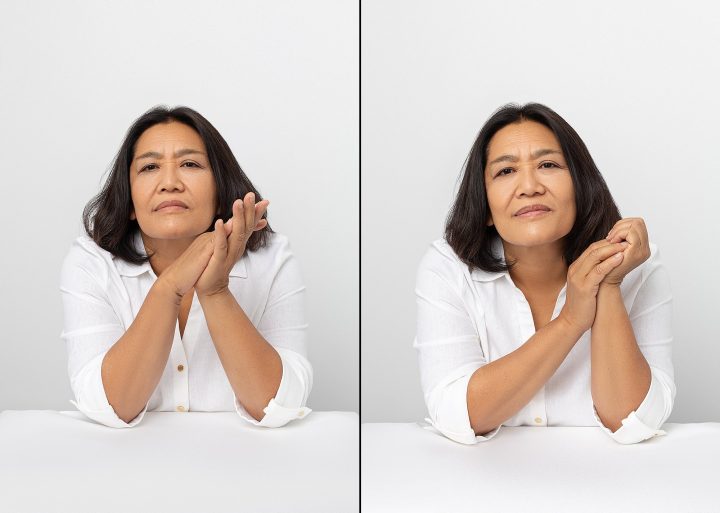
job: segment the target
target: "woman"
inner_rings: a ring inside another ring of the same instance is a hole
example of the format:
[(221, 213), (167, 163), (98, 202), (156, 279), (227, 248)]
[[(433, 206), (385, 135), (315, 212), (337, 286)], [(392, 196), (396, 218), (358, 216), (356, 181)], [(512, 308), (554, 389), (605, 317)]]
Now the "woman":
[(273, 232), (264, 217), (267, 205), (240, 167), (223, 137), (206, 119), (192, 109), (155, 107), (137, 119), (127, 132), (104, 188), (86, 207), (83, 216), (87, 236), (78, 237), (64, 261), (61, 278), (64, 318), (63, 338), (67, 341), (70, 380), (78, 409), (97, 422), (118, 428), (138, 425), (146, 411), (236, 411), (244, 419), (259, 426), (278, 427), (311, 411), (304, 406), (312, 384), (312, 371), (305, 352), (304, 287), (286, 238)]
[(448, 438), (467, 444), (492, 438), (502, 426), (532, 425), (599, 426), (619, 443), (635, 443), (662, 433), (659, 429), (672, 410), (675, 391), (671, 353), (671, 294), (667, 273), (660, 264), (657, 249), (650, 244), (642, 218), (622, 218), (584, 143), (568, 123), (550, 109), (540, 104), (508, 105), (498, 110), (482, 128), (467, 159), (460, 189), (446, 224), (445, 239), (434, 242), (419, 266), (417, 281), (418, 323), (416, 340), (425, 399), (433, 425)]

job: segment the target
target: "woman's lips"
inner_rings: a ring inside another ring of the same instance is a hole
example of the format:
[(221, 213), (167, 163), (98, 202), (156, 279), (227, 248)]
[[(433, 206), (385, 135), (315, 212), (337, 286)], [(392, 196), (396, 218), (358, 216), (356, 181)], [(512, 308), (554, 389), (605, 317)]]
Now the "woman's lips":
[(518, 210), (514, 216), (527, 218), (530, 217), (535, 217), (543, 215), (548, 213), (552, 210), (550, 208), (544, 205), (539, 204), (537, 205), (532, 205), (524, 207)]
[(550, 211), (548, 210), (531, 210), (517, 215), (517, 217), (528, 218), (532, 217), (536, 217), (550, 213)]
[(167, 205), (169, 206), (162, 207), (157, 209), (157, 211), (162, 212), (177, 212), (184, 211), (188, 210), (187, 207), (184, 207), (176, 205)]
[(187, 205), (183, 202), (178, 200), (171, 200), (160, 203), (155, 210), (165, 212), (171, 212), (184, 211), (188, 209)]

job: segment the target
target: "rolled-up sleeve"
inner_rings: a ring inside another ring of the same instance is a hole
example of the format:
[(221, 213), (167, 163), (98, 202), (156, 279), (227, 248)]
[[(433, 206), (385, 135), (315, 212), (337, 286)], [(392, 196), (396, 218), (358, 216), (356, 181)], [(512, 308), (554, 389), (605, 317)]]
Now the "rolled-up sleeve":
[(88, 251), (76, 241), (65, 259), (61, 270), (60, 287), (63, 306), (64, 326), (61, 337), (66, 343), (68, 355), (68, 369), (71, 387), (76, 400), (70, 402), (90, 419), (105, 425), (118, 428), (131, 427), (139, 424), (145, 412), (145, 408), (135, 419), (128, 423), (119, 418), (108, 401), (102, 381), (101, 371), (103, 358), (112, 345), (124, 334), (125, 330), (105, 294), (107, 275), (106, 265), (99, 256)]
[(672, 360), (672, 297), (669, 277), (665, 268), (660, 264), (657, 250), (654, 247), (651, 257), (641, 268), (642, 276), (634, 303), (628, 313), (638, 346), (650, 367), (651, 373), (651, 383), (646, 396), (638, 408), (621, 421), (621, 427), (614, 432), (604, 426), (594, 410), (595, 418), (601, 428), (619, 444), (633, 444), (666, 433), (660, 429), (670, 415), (673, 407), (676, 390)]
[(266, 305), (257, 328), (267, 342), (271, 344), (279, 354), (282, 364), (282, 376), (277, 393), (263, 410), (265, 415), (259, 421), (250, 416), (239, 400), (235, 399), (236, 410), (243, 419), (254, 425), (265, 427), (281, 427), (292, 420), (305, 418), (312, 410), (305, 406), (313, 383), (313, 372), (306, 353), (307, 324), (305, 314), (305, 287), (302, 280), (298, 263), (290, 251), (286, 240), (283, 239), (282, 246), (277, 254), (276, 267), (277, 271), (273, 279)]
[(492, 438), (500, 427), (482, 436), (476, 436), (470, 424), (467, 402), (467, 387), (472, 374), (488, 362), (482, 350), (478, 331), (474, 325), (462, 297), (463, 275), (453, 268), (454, 263), (432, 245), (419, 265), (416, 284), (417, 314), (417, 326), (414, 346), (418, 353), (420, 374), (424, 396), (429, 415), (428, 421), (441, 433), (452, 440), (465, 444), (472, 444)]

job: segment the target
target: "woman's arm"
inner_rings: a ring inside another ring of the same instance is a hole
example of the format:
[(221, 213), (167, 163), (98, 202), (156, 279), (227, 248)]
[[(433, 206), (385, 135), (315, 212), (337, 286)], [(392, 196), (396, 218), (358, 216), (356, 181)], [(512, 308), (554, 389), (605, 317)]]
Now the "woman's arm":
[[(605, 278), (598, 296), (598, 310), (592, 330), (591, 354), (592, 362), (592, 396), (599, 421), (613, 432), (613, 437), (622, 443), (633, 443), (654, 436), (671, 411), (675, 393), (670, 348), (672, 339), (670, 303), (672, 299), (668, 281), (656, 259), (647, 263), (637, 281), (638, 287), (631, 312), (627, 312), (620, 290), (620, 283), (627, 274), (651, 257), (647, 231), (643, 220), (639, 218), (628, 218), (617, 222), (606, 238), (611, 242), (624, 241), (628, 244), (623, 263)], [(626, 418), (630, 418), (632, 426), (621, 429)]]
[(263, 410), (276, 395), (282, 376), (283, 367), (279, 354), (260, 334), (239, 305), (230, 291), (226, 289), (220, 293), (209, 295), (198, 295), (198, 299), (203, 309), (211, 336), (221, 362), (235, 395), (250, 415), (257, 420), (261, 420), (264, 415)]
[(599, 417), (605, 426), (614, 431), (621, 427), (621, 421), (639, 406), (647, 394), (651, 379), (650, 367), (638, 347), (632, 327), (622, 297), (619, 284), (602, 284), (599, 290), (596, 316), (591, 333), (591, 387), (593, 402)]
[(278, 352), (259, 332), (249, 319), (229, 290), (229, 271), (245, 251), (247, 241), (254, 231), (261, 230), (267, 223), (262, 217), (268, 205), (266, 199), (256, 204), (254, 193), (248, 193), (243, 200), (236, 200), (233, 204), (233, 216), (226, 226), (221, 219), (215, 223), (215, 234), (213, 255), (206, 269), (195, 284), (198, 299), (203, 309), (212, 340), (237, 400), (254, 419), (261, 420), (265, 415), (264, 409), (277, 394), (283, 377), (283, 362)]
[(181, 301), (165, 282), (158, 279), (151, 288), (133, 322), (126, 332), (107, 352), (102, 363), (102, 381), (108, 401), (118, 416), (127, 424), (142, 411), (159, 382), (171, 349)]
[(478, 369), (471, 378), (468, 387), (468, 409), (471, 425), (476, 433), (485, 433), (497, 427), (525, 406), (554, 373), (583, 333), (589, 329), (595, 316), (598, 288), (603, 278), (622, 262), (622, 251), (626, 245), (600, 241), (591, 245), (569, 268), (566, 303), (558, 317), (539, 330), (519, 348), (505, 356)]
[(164, 271), (151, 288), (134, 320), (123, 336), (106, 353), (102, 363), (102, 381), (108, 401), (118, 416), (128, 423), (142, 411), (160, 380), (171, 349), (182, 296), (191, 290), (195, 282), (205, 268), (212, 254), (212, 234), (201, 234), (175, 262)]
[(503, 357), (487, 364), (473, 373), (467, 388), (467, 402), (471, 426), (476, 433), (481, 435), (491, 431), (514, 415), (528, 403), (542, 386), (549, 380), (585, 331), (566, 321), (565, 316), (559, 316), (538, 331), (519, 348)]

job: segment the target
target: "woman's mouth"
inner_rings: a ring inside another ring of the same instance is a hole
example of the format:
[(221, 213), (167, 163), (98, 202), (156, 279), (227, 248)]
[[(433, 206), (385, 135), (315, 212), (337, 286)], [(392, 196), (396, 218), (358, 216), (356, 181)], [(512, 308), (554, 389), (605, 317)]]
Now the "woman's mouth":
[(534, 205), (530, 205), (522, 208), (517, 211), (513, 216), (519, 217), (528, 218), (541, 216), (551, 212), (551, 209), (545, 205), (539, 204)]
[(187, 205), (183, 202), (178, 200), (172, 200), (168, 201), (165, 201), (159, 204), (155, 209), (155, 211), (170, 212), (175, 212), (184, 211), (188, 209)]

